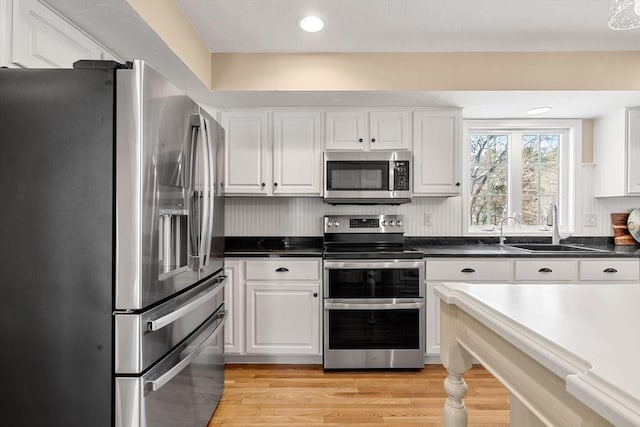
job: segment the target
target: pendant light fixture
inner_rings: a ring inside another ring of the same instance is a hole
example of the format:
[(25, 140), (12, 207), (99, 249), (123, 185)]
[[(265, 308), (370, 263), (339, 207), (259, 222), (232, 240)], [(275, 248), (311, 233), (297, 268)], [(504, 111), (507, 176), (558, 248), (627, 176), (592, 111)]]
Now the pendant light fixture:
[(626, 30), (640, 28), (640, 0), (612, 0), (610, 7), (609, 20), (608, 24), (610, 29), (617, 30)]

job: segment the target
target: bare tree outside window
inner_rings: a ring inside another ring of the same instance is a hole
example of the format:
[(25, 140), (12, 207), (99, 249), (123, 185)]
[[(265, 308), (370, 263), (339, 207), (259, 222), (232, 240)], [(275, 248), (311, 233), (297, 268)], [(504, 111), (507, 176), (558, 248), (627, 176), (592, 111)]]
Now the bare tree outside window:
[(523, 225), (537, 225), (545, 223), (549, 206), (553, 203), (558, 204), (560, 168), (559, 157), (561, 138), (559, 133), (514, 132), (499, 133), (472, 133), (469, 140), (470, 170), (470, 226), (483, 226), (498, 225), (501, 219), (508, 215), (517, 215)]
[(471, 135), (470, 143), (471, 187), (471, 225), (480, 225), (495, 224), (504, 216), (507, 209), (508, 171), (508, 164), (507, 135), (498, 135), (486, 134), (484, 135)]

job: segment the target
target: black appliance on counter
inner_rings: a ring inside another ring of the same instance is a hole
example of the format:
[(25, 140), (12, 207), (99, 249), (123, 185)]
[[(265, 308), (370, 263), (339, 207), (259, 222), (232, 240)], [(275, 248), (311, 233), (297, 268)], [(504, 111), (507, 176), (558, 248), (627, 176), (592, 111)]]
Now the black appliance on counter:
[(324, 216), (324, 253), (323, 257), (324, 285), (324, 369), (356, 369), (389, 368), (419, 369), (424, 367), (425, 343), (425, 276), (422, 252), (404, 246), (404, 221), (401, 215)]
[(1, 281), (0, 316), (3, 372), (0, 402), (3, 426), (179, 427), (207, 425), (224, 387), (224, 201), (221, 190), (224, 131), (204, 110), (142, 61), (120, 64), (110, 61), (80, 61), (71, 69), (0, 69), (0, 185), (2, 197), (0, 260)]

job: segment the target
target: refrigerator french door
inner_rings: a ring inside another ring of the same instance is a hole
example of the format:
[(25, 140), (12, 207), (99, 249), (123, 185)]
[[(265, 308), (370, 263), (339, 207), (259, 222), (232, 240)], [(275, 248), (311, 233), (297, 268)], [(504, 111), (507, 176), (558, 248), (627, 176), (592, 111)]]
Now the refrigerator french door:
[(3, 153), (0, 157), (0, 186), (4, 200), (0, 224), (0, 268), (3, 272), (0, 305), (0, 339), (4, 348), (0, 362), (7, 370), (0, 393), (0, 405), (6, 425), (166, 427), (205, 426), (221, 397), (224, 374), (223, 350), (224, 308), (223, 242), (224, 210), (220, 183), (224, 130), (198, 105), (141, 60), (121, 65), (111, 61), (80, 61), (70, 70), (0, 69), (0, 137)]

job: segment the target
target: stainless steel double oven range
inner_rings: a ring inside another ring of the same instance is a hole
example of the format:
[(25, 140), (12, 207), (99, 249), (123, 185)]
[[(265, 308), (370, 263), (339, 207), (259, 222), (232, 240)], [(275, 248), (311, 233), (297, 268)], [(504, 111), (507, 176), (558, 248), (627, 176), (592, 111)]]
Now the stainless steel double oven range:
[(425, 273), (422, 253), (404, 246), (404, 221), (401, 215), (378, 215), (374, 216), (324, 216), (324, 369), (356, 369), (389, 368), (419, 369), (424, 367), (425, 339)]

